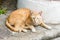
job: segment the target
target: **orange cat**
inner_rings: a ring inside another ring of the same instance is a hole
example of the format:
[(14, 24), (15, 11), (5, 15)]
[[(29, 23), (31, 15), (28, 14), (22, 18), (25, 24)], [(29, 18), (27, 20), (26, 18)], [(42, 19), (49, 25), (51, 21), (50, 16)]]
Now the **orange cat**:
[(29, 9), (25, 8), (21, 8), (21, 9), (16, 10), (11, 13), (8, 17), (6, 21), (6, 23), (7, 27), (11, 29), (13, 31), (17, 32), (21, 32), (22, 31), (27, 32), (27, 30), (28, 28), (32, 30), (33, 32), (37, 32), (36, 31), (33, 25), (41, 25), (45, 27), (46, 28), (51, 29), (51, 27), (50, 27), (43, 22), (41, 15), (42, 12), (38, 13), (39, 12), (33, 12)]
[(51, 27), (45, 24), (43, 20), (41, 15), (42, 13), (42, 11), (40, 12), (33, 11), (35, 12), (31, 13), (31, 17), (33, 22), (33, 25), (38, 25), (43, 26), (48, 29), (51, 29)]
[(16, 10), (11, 13), (8, 17), (6, 21), (6, 23), (7, 27), (11, 29), (11, 30), (17, 32), (18, 31), (22, 32), (21, 31), (27, 32), (27, 30), (23, 28), (27, 27), (24, 25), (28, 22), (26, 22), (28, 18), (29, 19), (31, 11), (29, 11), (31, 10), (26, 8), (22, 8), (17, 10)]

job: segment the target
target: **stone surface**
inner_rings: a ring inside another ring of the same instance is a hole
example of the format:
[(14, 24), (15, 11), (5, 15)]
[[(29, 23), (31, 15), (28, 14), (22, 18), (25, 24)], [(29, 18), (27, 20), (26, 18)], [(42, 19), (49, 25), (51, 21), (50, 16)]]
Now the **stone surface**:
[(56, 38), (51, 40), (60, 40), (60, 37)]
[(23, 32), (19, 33), (18, 32), (14, 34), (11, 33), (13, 32), (9, 30), (5, 25), (5, 21), (11, 11), (8, 11), (6, 14), (0, 15), (0, 40), (55, 40), (60, 39), (60, 25), (56, 25), (48, 24), (46, 24), (52, 27), (52, 29), (50, 30), (48, 30), (40, 26), (36, 27), (35, 27), (37, 31), (38, 32), (33, 33), (32, 31), (28, 30), (28, 32), (26, 33)]

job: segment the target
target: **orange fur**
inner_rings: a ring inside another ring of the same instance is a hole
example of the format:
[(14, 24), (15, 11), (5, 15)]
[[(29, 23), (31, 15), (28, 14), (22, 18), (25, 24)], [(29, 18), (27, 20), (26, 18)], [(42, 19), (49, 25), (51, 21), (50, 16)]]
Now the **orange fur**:
[[(8, 17), (6, 21), (6, 23), (7, 27), (8, 27), (13, 31), (17, 32), (18, 31), (24, 31), (25, 29), (24, 30), (25, 24), (25, 23), (27, 19), (30, 15), (31, 12), (30, 9), (25, 8), (21, 8), (21, 9), (16, 10), (11, 13)], [(12, 26), (13, 25), (15, 26)]]
[[(44, 23), (42, 17), (41, 16), (42, 12), (39, 13), (34, 11), (33, 13), (30, 9), (25, 8), (21, 8), (21, 9), (16, 10), (11, 13), (8, 17), (6, 21), (6, 23), (7, 27), (11, 29), (12, 31), (17, 32), (21, 32), (22, 31), (27, 32), (27, 30), (28, 28), (32, 30), (33, 32), (37, 32), (36, 31), (33, 25), (41, 25), (45, 27), (46, 28), (51, 29), (51, 27), (50, 27)], [(12, 25), (13, 25), (13, 26), (12, 27)]]

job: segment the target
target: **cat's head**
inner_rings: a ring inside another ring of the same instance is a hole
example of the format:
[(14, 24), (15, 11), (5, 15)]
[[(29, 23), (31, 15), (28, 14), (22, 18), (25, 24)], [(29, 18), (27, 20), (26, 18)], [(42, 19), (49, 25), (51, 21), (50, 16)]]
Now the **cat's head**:
[(35, 12), (37, 11), (31, 13), (32, 22), (33, 20), (34, 25), (37, 25), (41, 24), (42, 16), (41, 18), (42, 11), (40, 12)]

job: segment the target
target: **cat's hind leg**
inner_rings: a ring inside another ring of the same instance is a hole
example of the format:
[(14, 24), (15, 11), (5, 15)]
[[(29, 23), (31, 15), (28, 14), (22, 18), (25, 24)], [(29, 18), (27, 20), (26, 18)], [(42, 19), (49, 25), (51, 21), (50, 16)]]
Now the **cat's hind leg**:
[(23, 25), (19, 27), (19, 32), (23, 32), (21, 31), (26, 32), (27, 32), (27, 29), (23, 28), (26, 26)]
[(19, 24), (15, 24), (14, 27), (14, 29), (18, 31), (19, 33), (19, 27), (20, 25)]

